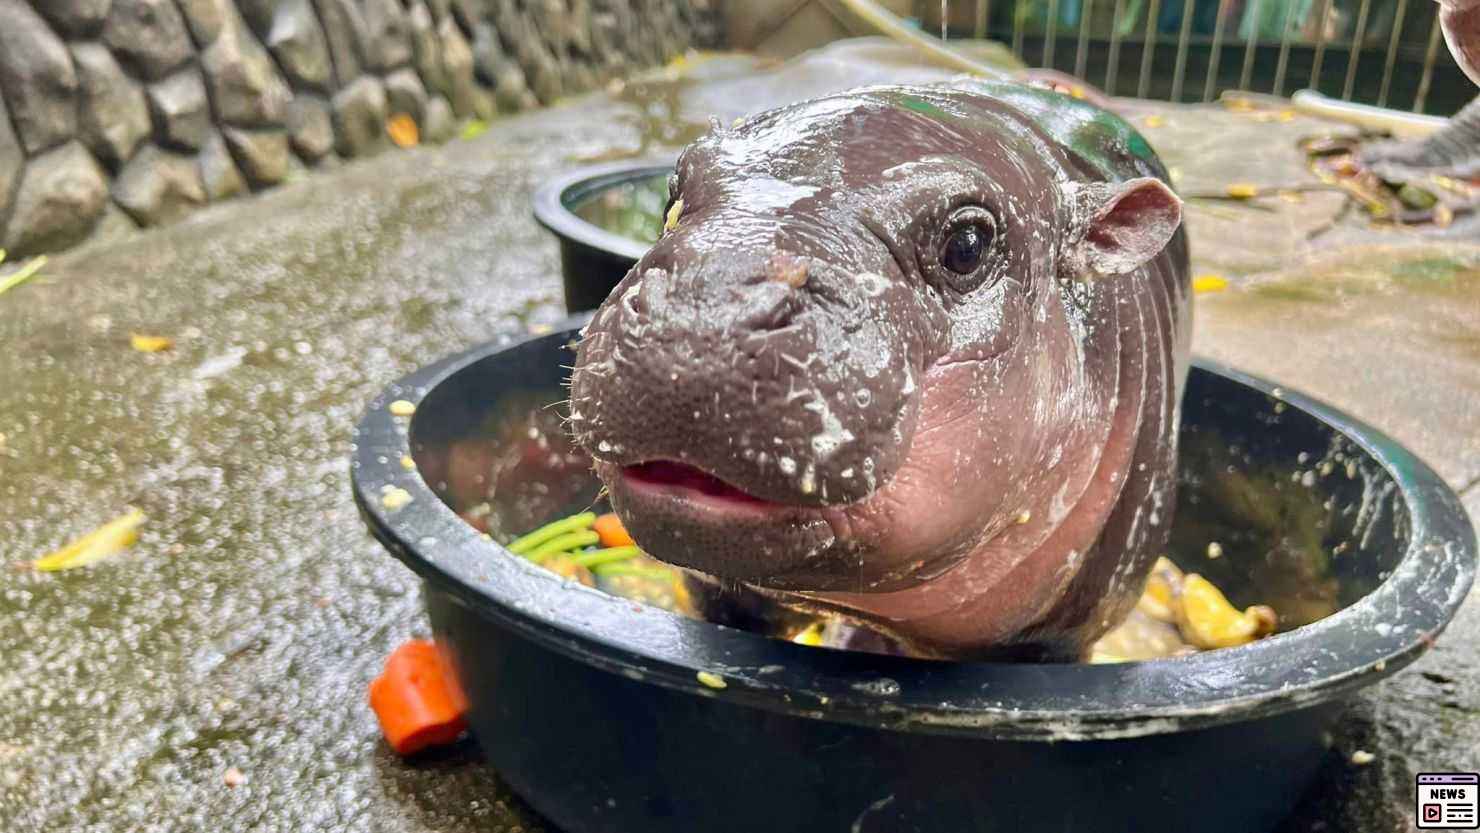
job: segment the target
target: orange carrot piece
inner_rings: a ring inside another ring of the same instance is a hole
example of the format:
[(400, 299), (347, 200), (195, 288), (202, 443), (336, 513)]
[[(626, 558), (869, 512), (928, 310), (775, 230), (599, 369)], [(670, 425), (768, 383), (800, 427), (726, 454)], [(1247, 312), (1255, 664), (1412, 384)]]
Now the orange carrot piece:
[(601, 546), (605, 548), (635, 546), (635, 542), (625, 529), (619, 517), (614, 512), (600, 515), (591, 526), (598, 535)]
[(466, 701), (458, 685), (449, 672), (436, 645), (428, 640), (410, 640), (397, 648), (387, 660), (382, 674), (371, 683), (369, 691), (370, 704), (377, 717), (386, 740), (399, 755), (410, 755), (430, 746), (452, 743), (466, 730)]

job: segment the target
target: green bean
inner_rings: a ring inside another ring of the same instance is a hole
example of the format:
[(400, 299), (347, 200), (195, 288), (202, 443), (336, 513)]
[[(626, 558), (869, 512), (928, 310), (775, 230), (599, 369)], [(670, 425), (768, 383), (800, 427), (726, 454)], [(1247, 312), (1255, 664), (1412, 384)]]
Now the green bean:
[(596, 516), (594, 512), (585, 512), (552, 522), (516, 539), (507, 547), (512, 553), (524, 555), (545, 543), (565, 533), (587, 529), (594, 523)]
[(573, 559), (575, 564), (589, 569), (602, 565), (626, 561), (640, 554), (641, 550), (636, 546), (629, 545), (595, 550), (576, 555)]
[(594, 544), (599, 543), (599, 536), (595, 531), (585, 530), (584, 531), (570, 532), (551, 539), (524, 554), (526, 558), (535, 563), (539, 563), (549, 556), (564, 553)]
[(597, 575), (604, 578), (628, 576), (658, 581), (674, 581), (678, 576), (672, 571), (662, 567), (649, 567), (618, 562), (599, 565), (591, 570)]

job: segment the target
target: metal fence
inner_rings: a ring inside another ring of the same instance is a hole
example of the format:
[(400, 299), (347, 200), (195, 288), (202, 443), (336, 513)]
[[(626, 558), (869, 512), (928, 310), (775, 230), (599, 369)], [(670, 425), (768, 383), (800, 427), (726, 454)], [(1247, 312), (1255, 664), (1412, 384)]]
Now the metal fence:
[(1477, 92), (1443, 47), (1434, 0), (991, 0), (916, 0), (915, 13), (923, 26), (949, 37), (991, 38), (1009, 44), (1014, 53), (1030, 64), (1071, 72), (1115, 94), (1183, 101), (1211, 101), (1227, 89), (1284, 95), (1305, 87), (1345, 100), (1447, 115), (1458, 109)]

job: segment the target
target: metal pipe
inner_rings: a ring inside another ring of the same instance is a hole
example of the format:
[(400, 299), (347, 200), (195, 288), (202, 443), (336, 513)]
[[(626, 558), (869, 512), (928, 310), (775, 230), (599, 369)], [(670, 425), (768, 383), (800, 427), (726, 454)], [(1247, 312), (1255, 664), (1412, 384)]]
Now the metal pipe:
[(1059, 0), (1049, 0), (1048, 13), (1045, 29), (1042, 63), (1043, 67), (1052, 69), (1056, 35)]
[(1184, 0), (1180, 32), (1178, 40), (1174, 71), (1173, 84), (1170, 98), (1171, 102), (1180, 102), (1184, 79), (1189, 38), (1194, 5), (1194, 0)]
[(1252, 74), (1252, 70), (1258, 39), (1258, 27), (1260, 0), (1251, 0), (1247, 17), (1251, 22), (1251, 31), (1245, 42), (1245, 50), (1239, 85), (1239, 89), (1244, 90), (1250, 89)]
[(1392, 31), (1390, 36), (1377, 106), (1382, 107), (1386, 105), (1391, 81), (1400, 44), (1400, 38), (1404, 23), (1407, 4), (1408, 0), (1398, 0)]
[(881, 33), (897, 41), (913, 47), (945, 66), (969, 73), (999, 80), (1011, 80), (1011, 74), (977, 61), (952, 49), (937, 39), (903, 23), (899, 18), (873, 0), (824, 0), (825, 3), (839, 7), (856, 16)]
[(977, 0), (975, 26), (974, 33), (975, 39), (980, 40), (985, 39), (988, 30), (990, 13), (990, 0)]
[(1115, 0), (1105, 83), (1105, 94), (1114, 96), (1118, 70), (1118, 66), (1122, 36), (1119, 24), (1124, 12), (1124, 0)]
[(1155, 48), (1158, 21), (1160, 9), (1160, 0), (1150, 0), (1146, 30), (1146, 35), (1143, 45), (1143, 52), (1137, 89), (1137, 97), (1146, 99), (1149, 89), (1150, 68)]
[(1365, 31), (1369, 12), (1370, 0), (1361, 0), (1357, 20), (1355, 26), (1342, 95), (1343, 100), (1349, 101), (1353, 94), (1357, 68), (1365, 36)]
[(1093, 8), (1093, 0), (1083, 0), (1081, 12), (1081, 23), (1076, 54), (1074, 75), (1079, 78), (1084, 78), (1087, 62), (1088, 43), (1089, 31)]
[(1217, 11), (1209, 61), (1202, 101), (1207, 103), (1212, 101), (1216, 85), (1221, 53), (1222, 42), (1225, 26), (1225, 17), (1229, 0), (1219, 0)]
[(1018, 1), (1014, 0), (1012, 4), (1012, 22), (1013, 26), (1012, 43), (1012, 53), (1021, 60), (1023, 56), (1023, 23)]
[(1437, 49), (1441, 34), (1439, 13), (1436, 6), (1427, 46), (1421, 79), (1414, 101), (1412, 111), (1416, 113), (1422, 113), (1432, 81), (1437, 55)]
[(1327, 25), (1331, 7), (1331, 0), (1322, 0), (1317, 25), (1316, 45), (1313, 60), (1309, 85), (1311, 89), (1318, 89), (1326, 46), (1327, 34)]
[(1297, 111), (1322, 118), (1341, 121), (1376, 131), (1386, 131), (1405, 138), (1417, 138), (1428, 135), (1445, 126), (1450, 120), (1444, 117), (1418, 114), (1335, 99), (1311, 90), (1302, 90), (1292, 94), (1291, 101)]
[(1297, 4), (1291, 1), (1286, 8), (1286, 13), (1282, 29), (1281, 46), (1278, 58), (1273, 93), (1277, 96), (1283, 95), (1283, 90), (1291, 39), (1291, 22), (1294, 15), (1294, 10)]

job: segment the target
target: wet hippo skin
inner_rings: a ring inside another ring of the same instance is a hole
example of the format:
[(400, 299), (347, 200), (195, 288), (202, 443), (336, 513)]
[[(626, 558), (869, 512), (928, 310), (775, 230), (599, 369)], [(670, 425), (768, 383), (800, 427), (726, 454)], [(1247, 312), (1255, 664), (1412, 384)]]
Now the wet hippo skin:
[(1174, 500), (1177, 404), (1186, 372), (1190, 325), (1187, 251), (1179, 204), (1146, 141), (1109, 112), (1055, 93), (1012, 84), (963, 81), (945, 87), (872, 87), (793, 105), (717, 128), (683, 152), (672, 180), (668, 229), (596, 312), (580, 343), (572, 380), (570, 424), (636, 541), (656, 557), (718, 579), (726, 593), (844, 615), (912, 653), (929, 656), (1073, 659), (1128, 611), (1150, 566), (1165, 546)]

